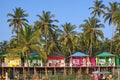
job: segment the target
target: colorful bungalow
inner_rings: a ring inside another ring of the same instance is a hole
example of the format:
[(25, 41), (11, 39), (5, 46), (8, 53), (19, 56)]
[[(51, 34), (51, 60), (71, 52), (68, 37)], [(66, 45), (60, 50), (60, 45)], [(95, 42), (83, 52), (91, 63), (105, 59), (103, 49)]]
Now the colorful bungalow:
[(30, 57), (32, 58), (28, 58), (28, 62), (29, 66), (42, 66), (42, 59), (38, 57)]
[(65, 66), (65, 59), (64, 55), (56, 53), (52, 53), (54, 54), (50, 54), (48, 57), (48, 61), (47, 66), (56, 66), (61, 67)]
[(103, 52), (101, 53), (96, 56), (96, 60), (97, 66), (115, 66), (115, 55), (107, 52)]
[(43, 64), (42, 65), (42, 60), (37, 53), (34, 52), (30, 54), (31, 56), (32, 57), (28, 58), (28, 66), (42, 66)]
[(21, 59), (19, 54), (14, 54), (13, 56), (9, 56), (9, 54), (4, 54), (2, 55), (4, 58), (4, 66), (8, 67), (21, 66)]
[(89, 55), (79, 52), (77, 52), (75, 53), (70, 56), (70, 66), (88, 66), (89, 64), (88, 65), (89, 61)]

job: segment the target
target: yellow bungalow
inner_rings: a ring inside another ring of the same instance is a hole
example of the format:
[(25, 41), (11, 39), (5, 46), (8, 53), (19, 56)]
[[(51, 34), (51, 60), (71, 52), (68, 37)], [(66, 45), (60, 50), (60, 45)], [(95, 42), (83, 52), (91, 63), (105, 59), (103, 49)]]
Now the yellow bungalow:
[(10, 67), (17, 66), (21, 66), (21, 58), (19, 57), (5, 57), (4, 60), (5, 64), (4, 62), (5, 66)]

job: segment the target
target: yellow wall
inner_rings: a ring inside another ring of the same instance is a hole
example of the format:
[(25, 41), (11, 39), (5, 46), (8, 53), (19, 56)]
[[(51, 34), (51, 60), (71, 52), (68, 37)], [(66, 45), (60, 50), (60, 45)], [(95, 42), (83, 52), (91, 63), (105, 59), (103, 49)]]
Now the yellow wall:
[(6, 56), (5, 61), (6, 66), (11, 66), (9, 67), (15, 66), (19, 66), (21, 64), (21, 60), (20, 57), (11, 57), (7, 58)]

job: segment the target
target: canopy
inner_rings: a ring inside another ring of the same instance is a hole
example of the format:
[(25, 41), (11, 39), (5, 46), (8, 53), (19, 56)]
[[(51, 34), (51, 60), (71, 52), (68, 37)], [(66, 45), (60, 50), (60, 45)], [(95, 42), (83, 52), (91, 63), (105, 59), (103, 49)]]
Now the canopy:
[[(5, 57), (9, 56), (10, 54), (5, 53), (6, 54), (1, 54), (0, 56)], [(11, 54), (12, 55), (17, 57), (21, 55), (16, 53), (15, 54)]]
[(104, 57), (115, 56), (115, 55), (107, 52), (103, 52), (97, 55), (99, 57)]
[(47, 57), (64, 57), (64, 55), (59, 53), (54, 53), (52, 54), (51, 54)]
[(30, 54), (32, 57), (38, 57), (39, 55), (37, 53), (33, 52)]
[(6, 54), (1, 54), (0, 56), (5, 57), (9, 55), (5, 53)]
[(65, 58), (63, 54), (57, 53), (53, 53), (48, 56), (48, 60), (63, 60)]
[(86, 54), (81, 52), (77, 52), (73, 54), (69, 57), (83, 57), (90, 56)]

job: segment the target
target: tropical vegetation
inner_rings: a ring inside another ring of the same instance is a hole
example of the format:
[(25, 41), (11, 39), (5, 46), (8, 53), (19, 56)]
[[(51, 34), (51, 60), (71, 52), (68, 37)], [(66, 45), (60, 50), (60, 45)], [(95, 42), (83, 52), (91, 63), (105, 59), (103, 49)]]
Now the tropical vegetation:
[[(92, 55), (90, 56), (94, 56), (99, 53), (105, 51), (118, 55), (120, 57), (120, 32), (120, 6), (118, 2), (109, 2), (109, 5), (104, 5), (102, 0), (95, 0), (94, 3), (94, 5), (87, 10), (92, 9), (92, 11), (90, 15), (87, 19), (84, 20), (84, 23), (80, 23), (80, 26), (77, 26), (76, 25), (69, 22), (66, 22), (60, 26), (59, 26), (55, 23), (59, 23), (59, 22), (56, 18), (55, 20), (55, 15), (49, 11), (43, 11), (42, 14), (37, 14), (37, 17), (40, 19), (35, 21), (34, 25), (31, 25), (27, 19), (28, 15), (28, 13), (27, 13), (21, 8), (20, 7), (13, 9), (13, 13), (9, 13), (6, 15), (10, 18), (8, 20), (10, 28), (12, 25), (12, 33), (14, 32), (13, 36), (12, 36), (11, 40), (7, 41), (4, 41), (0, 43), (0, 54), (7, 53), (11, 55), (17, 53), (21, 54), (22, 57), (29, 57), (29, 55), (31, 52), (35, 52), (44, 60), (46, 60), (47, 56), (52, 53), (59, 53), (63, 54), (68, 57), (71, 54), (77, 51), (80, 51)], [(112, 35), (112, 39), (107, 39), (109, 38), (104, 37), (104, 33), (101, 29), (105, 27), (103, 22), (99, 20), (103, 19), (105, 23), (106, 22), (108, 21), (108, 24), (113, 26)], [(79, 27), (79, 31), (77, 31), (75, 30)], [(115, 31), (114, 29), (115, 27)]]

